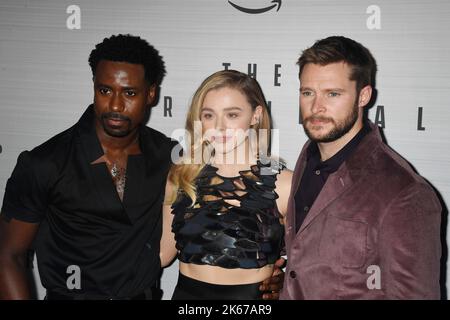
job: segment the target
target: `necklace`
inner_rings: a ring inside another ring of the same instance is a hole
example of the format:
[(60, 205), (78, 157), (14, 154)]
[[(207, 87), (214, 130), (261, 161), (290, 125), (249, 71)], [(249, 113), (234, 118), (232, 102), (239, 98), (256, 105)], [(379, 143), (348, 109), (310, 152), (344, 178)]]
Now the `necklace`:
[(115, 178), (117, 177), (119, 173), (119, 169), (117, 167), (116, 163), (114, 163), (110, 171), (112, 177)]
[(112, 177), (113, 177), (116, 187), (116, 189), (119, 194), (119, 195), (123, 195), (125, 189), (126, 179), (126, 170), (123, 168), (118, 167), (116, 163), (113, 163), (113, 165), (110, 171)]

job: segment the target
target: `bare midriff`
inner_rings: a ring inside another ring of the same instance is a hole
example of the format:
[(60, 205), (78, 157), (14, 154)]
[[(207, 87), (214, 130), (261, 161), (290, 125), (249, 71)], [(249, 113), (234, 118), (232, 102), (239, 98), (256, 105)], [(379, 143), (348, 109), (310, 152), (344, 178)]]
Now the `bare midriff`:
[(273, 269), (273, 263), (260, 268), (248, 269), (237, 268), (231, 269), (215, 266), (205, 265), (201, 265), (190, 263), (184, 263), (180, 261), (179, 264), (179, 270), (183, 275), (203, 282), (225, 285), (231, 285), (248, 284), (260, 282), (272, 276)]

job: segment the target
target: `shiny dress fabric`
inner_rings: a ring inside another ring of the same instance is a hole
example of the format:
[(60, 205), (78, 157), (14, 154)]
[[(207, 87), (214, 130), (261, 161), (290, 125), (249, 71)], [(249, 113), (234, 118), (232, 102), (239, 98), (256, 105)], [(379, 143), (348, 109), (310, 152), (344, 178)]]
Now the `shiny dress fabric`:
[(273, 160), (264, 164), (260, 160), (248, 170), (241, 171), (238, 177), (224, 177), (217, 174), (217, 168), (207, 164), (196, 179), (197, 197), (196, 203), (192, 206), (190, 198), (180, 191), (177, 201), (172, 206), (174, 217), (172, 227), (179, 252), (179, 260), (186, 263), (203, 264), (231, 269), (236, 268), (258, 268), (274, 263), (279, 256), (283, 244), (284, 228), (280, 221), (280, 215), (276, 206), (276, 200), (278, 196), (275, 191), (275, 182), (280, 171), (285, 167), (281, 164)]

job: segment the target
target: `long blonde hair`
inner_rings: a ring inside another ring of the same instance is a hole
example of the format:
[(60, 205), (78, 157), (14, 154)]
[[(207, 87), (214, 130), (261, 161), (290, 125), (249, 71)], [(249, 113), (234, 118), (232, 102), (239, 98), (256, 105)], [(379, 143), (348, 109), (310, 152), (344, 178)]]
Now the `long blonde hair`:
[[(203, 150), (208, 147), (207, 142), (203, 140), (200, 144), (195, 140), (199, 137), (194, 137), (194, 125), (195, 121), (200, 121), (201, 108), (206, 95), (209, 91), (227, 87), (238, 90), (244, 95), (254, 111), (258, 106), (262, 106), (262, 112), (258, 122), (251, 127), (256, 131), (257, 143), (257, 150), (269, 155), (271, 120), (263, 93), (257, 81), (246, 74), (233, 70), (223, 70), (214, 73), (205, 79), (196, 91), (194, 95), (188, 112), (185, 126), (187, 133), (191, 137), (189, 153), (184, 155), (185, 163), (177, 164), (172, 165), (168, 177), (174, 188), (172, 194), (169, 198), (171, 203), (175, 200), (178, 190), (184, 191), (192, 200), (192, 205), (194, 205), (197, 198), (194, 180), (206, 164), (204, 157), (202, 155), (200, 163), (195, 163), (194, 158), (195, 153), (199, 147)], [(261, 129), (265, 129), (267, 136), (263, 139), (259, 139)]]

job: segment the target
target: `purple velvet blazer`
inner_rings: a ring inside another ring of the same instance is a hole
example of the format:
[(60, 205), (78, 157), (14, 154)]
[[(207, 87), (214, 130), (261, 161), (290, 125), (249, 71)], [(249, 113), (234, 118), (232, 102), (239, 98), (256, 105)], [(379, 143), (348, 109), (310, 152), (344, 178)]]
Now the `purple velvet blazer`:
[(440, 233), (441, 205), (432, 188), (418, 175), (414, 172), (406, 161), (382, 142), (378, 127), (370, 123), (372, 130), (360, 143), (350, 158), (345, 161), (338, 170), (330, 176), (303, 223), (299, 231), (295, 233), (295, 206), (294, 195), (297, 190), (305, 167), (307, 142), (302, 151), (295, 168), (288, 208), (286, 230), (286, 245), (288, 260), (281, 299), (440, 299), (439, 279), (441, 250)]

